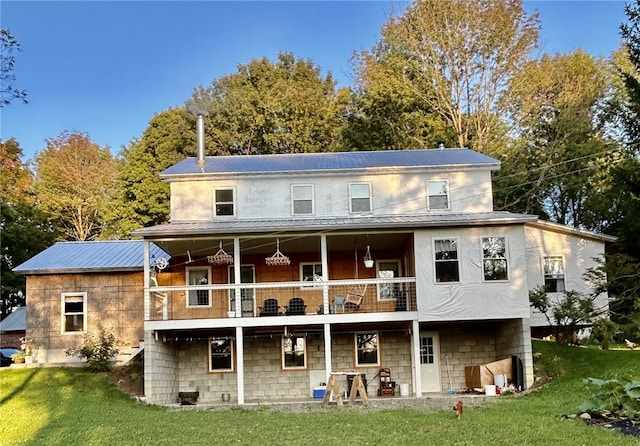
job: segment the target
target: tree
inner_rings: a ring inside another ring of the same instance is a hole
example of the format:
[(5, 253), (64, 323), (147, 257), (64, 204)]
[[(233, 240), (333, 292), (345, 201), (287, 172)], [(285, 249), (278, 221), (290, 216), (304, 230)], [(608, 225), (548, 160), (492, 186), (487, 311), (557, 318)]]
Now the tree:
[(5, 142), (0, 141), (0, 275), (0, 319), (4, 318), (16, 307), (25, 305), (25, 276), (13, 274), (12, 269), (52, 244), (56, 235), (53, 227), (48, 216), (36, 207), (33, 189), (33, 178), (28, 165), (22, 162), (23, 153), (17, 141), (11, 139)]
[(133, 142), (120, 153), (121, 161), (118, 171), (118, 176), (106, 214), (106, 223), (100, 236), (102, 238), (129, 238), (132, 231), (144, 227), (167, 223), (169, 219), (170, 203), (169, 185), (160, 180), (159, 173), (189, 156), (196, 156), (196, 138), (195, 117), (187, 112), (186, 108), (173, 108), (157, 114), (152, 118), (140, 139)]
[(238, 66), (238, 72), (215, 79), (209, 87), (199, 87), (195, 89), (191, 99), (187, 102), (187, 108), (195, 114), (206, 115), (205, 128), (207, 143), (207, 154), (257, 154), (313, 152), (338, 150), (343, 147), (341, 137), (343, 118), (347, 110), (348, 96), (345, 91), (337, 92), (331, 74), (322, 77), (319, 69), (312, 62), (299, 59), (289, 53), (280, 53), (276, 62), (272, 62), (265, 58), (252, 60), (247, 64)]
[(51, 214), (63, 239), (81, 241), (93, 239), (99, 234), (102, 225), (105, 201), (114, 185), (116, 170), (116, 163), (108, 147), (101, 147), (91, 141), (87, 134), (76, 132), (64, 132), (57, 138), (47, 140), (47, 147), (36, 156), (37, 175), (36, 180), (36, 188), (40, 207)]
[[(520, 0), (452, 0), (446, 1), (428, 0), (415, 2), (407, 8), (402, 16), (390, 18), (382, 28), (382, 37), (371, 52), (362, 53), (358, 59), (358, 78), (371, 89), (377, 89), (380, 82), (399, 85), (419, 101), (426, 115), (436, 114), (454, 133), (456, 146), (467, 147), (486, 153), (494, 151), (492, 140), (501, 134), (502, 127), (497, 108), (499, 95), (505, 88), (509, 80), (528, 59), (538, 40), (539, 20), (537, 15), (527, 15)], [(381, 71), (383, 76), (371, 75)], [(419, 139), (423, 136), (416, 133), (415, 138)]]
[(9, 29), (0, 29), (0, 107), (8, 106), (14, 99), (20, 100), (24, 103), (27, 103), (27, 94), (25, 90), (21, 90), (13, 86), (15, 79), (13, 72), (15, 65), (15, 59), (14, 52), (21, 52), (21, 47), (18, 41), (14, 38)]

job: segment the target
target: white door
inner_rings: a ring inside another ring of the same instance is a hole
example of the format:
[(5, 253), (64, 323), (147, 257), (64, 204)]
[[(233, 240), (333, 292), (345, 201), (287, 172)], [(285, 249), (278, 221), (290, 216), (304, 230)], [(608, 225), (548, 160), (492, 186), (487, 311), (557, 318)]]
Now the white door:
[(425, 393), (442, 391), (441, 383), (440, 364), (439, 336), (437, 332), (421, 332), (420, 337), (420, 359), (422, 392)]

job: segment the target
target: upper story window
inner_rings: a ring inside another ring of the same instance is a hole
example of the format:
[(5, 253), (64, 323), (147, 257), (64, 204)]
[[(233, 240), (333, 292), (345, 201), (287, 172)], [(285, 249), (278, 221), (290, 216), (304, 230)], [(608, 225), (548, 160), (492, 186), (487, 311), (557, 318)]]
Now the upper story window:
[(219, 189), (215, 189), (214, 193), (215, 197), (215, 203), (214, 207), (216, 216), (235, 216), (235, 188), (221, 188)]
[(79, 293), (62, 293), (61, 299), (62, 315), (61, 313), (62, 320), (61, 329), (62, 333), (81, 333), (86, 330), (86, 326), (87, 312), (86, 313), (87, 295), (86, 291)]
[(565, 276), (564, 265), (562, 256), (546, 256), (543, 261), (545, 288), (547, 292), (565, 292)]
[(444, 210), (449, 209), (450, 204), (449, 195), (449, 187), (448, 180), (431, 180), (427, 181), (428, 199), (428, 210)]
[(234, 371), (233, 342), (232, 338), (211, 338), (209, 344), (210, 361), (209, 371), (214, 372)]
[(349, 185), (350, 197), (350, 212), (358, 214), (361, 213), (368, 213), (372, 211), (371, 200), (371, 183), (353, 183)]
[[(317, 282), (322, 280), (322, 263), (308, 263), (300, 262), (300, 280), (304, 282)], [(318, 285), (309, 285), (311, 287)]]
[(313, 215), (314, 211), (314, 190), (313, 185), (309, 184), (291, 185), (292, 209), (292, 215)]
[(306, 338), (303, 336), (299, 337), (293, 336), (282, 337), (282, 369), (304, 369), (307, 367), (306, 346)]
[[(400, 260), (381, 260), (376, 262), (377, 274), (378, 278), (385, 279), (391, 279), (400, 277)], [(400, 284), (391, 282), (378, 285), (378, 300), (393, 300), (397, 298), (399, 293), (401, 290)]]
[(486, 237), (482, 239), (483, 263), (483, 272), (485, 281), (503, 281), (508, 280), (507, 246), (505, 237)]
[(459, 282), (460, 278), (459, 273), (458, 244), (457, 239), (439, 239), (434, 240), (435, 276), (436, 283), (451, 282)]
[[(210, 283), (210, 268), (206, 267), (187, 267), (186, 272), (187, 276), (186, 281), (188, 285), (206, 285)], [(188, 294), (187, 307), (211, 307), (211, 290), (189, 290)]]
[(355, 333), (356, 361), (356, 366), (375, 366), (380, 365), (379, 343), (378, 332), (371, 333)]

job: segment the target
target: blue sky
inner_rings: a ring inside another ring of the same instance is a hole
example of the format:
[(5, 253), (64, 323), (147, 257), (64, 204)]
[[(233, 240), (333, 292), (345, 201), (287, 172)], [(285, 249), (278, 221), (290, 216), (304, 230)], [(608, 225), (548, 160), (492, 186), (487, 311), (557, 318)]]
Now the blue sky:
[[(1, 0), (0, 5), (1, 28), (9, 28), (24, 50), (16, 55), (15, 87), (28, 90), (29, 105), (14, 101), (10, 106), (0, 109), (0, 139), (16, 138), (29, 160), (46, 146), (45, 139), (58, 137), (65, 130), (85, 132), (100, 146), (110, 146), (114, 154), (142, 134), (153, 115), (174, 106), (182, 106), (197, 86), (210, 84), (212, 80), (236, 71), (237, 65), (265, 56), (273, 60), (281, 50), (291, 52), (297, 57), (311, 60), (325, 73), (330, 71), (341, 87), (351, 85), (350, 57), (354, 51), (370, 49), (378, 38), (381, 26), (392, 12), (403, 6), (400, 1), (228, 1), (49, 1)], [(606, 56), (619, 47), (619, 26), (625, 19), (623, 1), (547, 1), (524, 1), (528, 11), (540, 13), (542, 49), (546, 53), (568, 52), (581, 48), (592, 54)]]

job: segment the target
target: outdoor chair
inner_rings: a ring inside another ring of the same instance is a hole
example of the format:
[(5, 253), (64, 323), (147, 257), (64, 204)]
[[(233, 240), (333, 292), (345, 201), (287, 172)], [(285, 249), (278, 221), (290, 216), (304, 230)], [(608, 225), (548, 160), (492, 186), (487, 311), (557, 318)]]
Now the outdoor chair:
[(277, 316), (279, 313), (280, 307), (277, 299), (273, 298), (265, 299), (262, 307), (259, 307), (260, 312), (260, 316)]
[(287, 315), (305, 315), (306, 306), (303, 299), (298, 297), (294, 297), (289, 301), (289, 305), (285, 307)]

